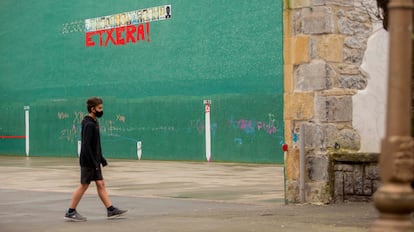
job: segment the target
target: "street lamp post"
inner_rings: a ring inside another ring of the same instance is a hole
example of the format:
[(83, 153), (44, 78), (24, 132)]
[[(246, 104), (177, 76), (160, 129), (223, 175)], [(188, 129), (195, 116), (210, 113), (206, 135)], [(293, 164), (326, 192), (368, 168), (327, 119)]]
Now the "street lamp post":
[(370, 229), (371, 232), (385, 231), (390, 232), (414, 231), (414, 225), (410, 219), (411, 212), (414, 212), (414, 191), (411, 185), (414, 180), (414, 141), (411, 135), (411, 73), (412, 51), (412, 30), (413, 0), (390, 0), (388, 6), (388, 30), (390, 34), (388, 86), (387, 107), (386, 132), (385, 137), (382, 142), (380, 161), (381, 186), (374, 195), (375, 206), (379, 212), (379, 217), (373, 224)]

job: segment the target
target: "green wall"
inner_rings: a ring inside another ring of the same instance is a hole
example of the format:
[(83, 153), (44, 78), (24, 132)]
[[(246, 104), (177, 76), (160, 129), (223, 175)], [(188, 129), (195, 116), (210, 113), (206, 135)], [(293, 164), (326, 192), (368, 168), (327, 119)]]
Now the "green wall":
[[(282, 2), (277, 0), (244, 1), (236, 0), (212, 0), (194, 1), (188, 0), (150, 1), (66, 0), (22, 1), (4, 0), (0, 2), (0, 19), (3, 23), (0, 41), (0, 135), (24, 135), (24, 105), (30, 105), (30, 155), (77, 156), (77, 141), (80, 136), (80, 121), (85, 112), (85, 99), (91, 96), (101, 96), (104, 100), (105, 115), (100, 121), (104, 155), (113, 158), (137, 158), (136, 141), (143, 141), (142, 159), (167, 160), (205, 160), (204, 129), (204, 99), (212, 99), (211, 115), (212, 161), (263, 162), (284, 162), (280, 145), (283, 141), (283, 85)], [(86, 47), (83, 27), (85, 19), (142, 9), (171, 3), (172, 9), (172, 19), (150, 22), (150, 42), (140, 41), (134, 44)], [(24, 154), (24, 139), (0, 139), (0, 154)]]

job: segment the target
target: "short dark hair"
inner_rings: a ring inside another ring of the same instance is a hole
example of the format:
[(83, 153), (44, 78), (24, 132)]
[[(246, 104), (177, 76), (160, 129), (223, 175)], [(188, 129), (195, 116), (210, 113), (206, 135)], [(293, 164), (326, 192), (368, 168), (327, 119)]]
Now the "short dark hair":
[(101, 104), (103, 104), (103, 100), (101, 98), (97, 97), (91, 97), (93, 98), (89, 98), (86, 103), (87, 109), (89, 113), (92, 111), (92, 108), (97, 106)]

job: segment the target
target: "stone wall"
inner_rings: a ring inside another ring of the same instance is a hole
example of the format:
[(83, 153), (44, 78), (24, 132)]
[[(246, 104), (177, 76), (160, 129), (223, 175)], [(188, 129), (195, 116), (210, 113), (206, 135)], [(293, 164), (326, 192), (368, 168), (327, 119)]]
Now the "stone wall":
[(380, 184), (379, 169), (378, 165), (379, 159), (379, 153), (334, 153), (329, 156), (331, 163), (331, 178), (333, 189), (332, 196), (333, 194), (333, 202), (339, 203), (351, 201), (371, 201), (373, 193), (379, 188)]
[(329, 153), (333, 151), (358, 151), (360, 147), (360, 135), (352, 126), (353, 115), (352, 102), (352, 96), (359, 90), (365, 89), (369, 83), (366, 74), (360, 70), (368, 38), (372, 32), (373, 24), (378, 22), (376, 0), (285, 0), (284, 21), (284, 72), (285, 77), (284, 90), (284, 99), (285, 139), (289, 146), (286, 163), (287, 171), (287, 202), (299, 202), (299, 126), (304, 123), (305, 150), (306, 180), (306, 202), (333, 202), (333, 188), (331, 180)]

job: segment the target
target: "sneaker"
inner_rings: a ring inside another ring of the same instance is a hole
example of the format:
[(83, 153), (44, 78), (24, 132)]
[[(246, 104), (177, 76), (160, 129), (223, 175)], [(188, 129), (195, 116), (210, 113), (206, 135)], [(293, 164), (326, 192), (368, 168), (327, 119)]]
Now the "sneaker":
[(66, 212), (64, 219), (68, 221), (75, 221), (73, 222), (86, 221), (87, 219), (87, 218), (81, 215), (75, 210), (76, 211), (70, 212), (72, 213)]
[(118, 217), (126, 213), (129, 210), (122, 210), (115, 207), (114, 208), (112, 211), (108, 210), (107, 213), (108, 218), (113, 218)]

